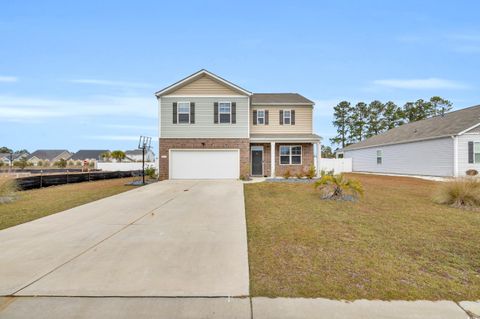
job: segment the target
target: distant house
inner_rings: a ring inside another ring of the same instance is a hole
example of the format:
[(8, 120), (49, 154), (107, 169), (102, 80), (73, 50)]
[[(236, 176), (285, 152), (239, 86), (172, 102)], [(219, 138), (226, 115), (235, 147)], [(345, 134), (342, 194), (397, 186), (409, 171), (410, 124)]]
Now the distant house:
[[(142, 161), (142, 150), (138, 149), (136, 150), (129, 150), (125, 151), (126, 156), (131, 160), (135, 162), (138, 162)], [(155, 155), (153, 151), (151, 150), (149, 150), (145, 152), (145, 161), (150, 162), (154, 162), (155, 160)]]
[(27, 153), (22, 152), (20, 153), (12, 153), (14, 154), (6, 153), (0, 153), (0, 161), (9, 166), (9, 165), (11, 165), (12, 160), (13, 162), (25, 156), (27, 157), (30, 155)]
[(480, 105), (447, 113), (443, 116), (438, 116), (400, 126), (355, 144), (350, 145), (336, 152), (338, 157), (351, 158), (354, 172), (364, 172), (436, 176), (465, 176), (468, 169), (474, 169), (480, 172)]
[(47, 162), (48, 163), (52, 164), (60, 159), (69, 160), (72, 154), (67, 150), (36, 150), (36, 151), (29, 155), (28, 160), (30, 162), (34, 165), (37, 166), (39, 162), (43, 162), (44, 166)]
[(102, 155), (103, 154), (111, 151), (107, 150), (79, 150), (79, 151), (73, 154), (70, 158), (70, 160), (77, 161), (83, 161), (94, 162), (101, 161), (103, 160)]

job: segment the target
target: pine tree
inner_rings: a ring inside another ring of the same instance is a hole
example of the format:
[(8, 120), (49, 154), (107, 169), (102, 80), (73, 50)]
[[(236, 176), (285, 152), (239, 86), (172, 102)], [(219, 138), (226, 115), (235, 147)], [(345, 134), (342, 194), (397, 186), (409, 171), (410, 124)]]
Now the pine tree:
[(382, 133), (385, 129), (386, 125), (383, 116), (385, 105), (381, 102), (377, 100), (373, 100), (368, 106), (368, 113), (367, 132), (366, 137), (370, 137)]
[(349, 142), (354, 143), (358, 142), (364, 139), (366, 135), (368, 116), (368, 107), (366, 103), (362, 102), (358, 102), (353, 109), (352, 112), (351, 118), (349, 122)]
[(348, 132), (349, 124), (351, 117), (352, 108), (350, 103), (346, 101), (342, 101), (334, 107), (334, 119), (333, 124), (337, 130), (337, 135), (329, 140), (333, 143), (339, 145), (343, 148), (347, 145)]
[(432, 111), (432, 116), (438, 116), (438, 115), (442, 116), (446, 113), (450, 111), (452, 108), (452, 103), (448, 100), (442, 98), (438, 96), (434, 96), (430, 98), (430, 100)]
[(385, 124), (385, 128), (388, 130), (404, 124), (403, 114), (402, 109), (397, 106), (394, 102), (390, 101), (388, 101), (385, 105), (383, 116)]

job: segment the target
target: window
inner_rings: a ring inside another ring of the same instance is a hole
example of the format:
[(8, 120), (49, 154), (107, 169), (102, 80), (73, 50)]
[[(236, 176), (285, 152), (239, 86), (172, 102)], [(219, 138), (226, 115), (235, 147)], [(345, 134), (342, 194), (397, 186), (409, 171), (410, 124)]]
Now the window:
[(261, 125), (265, 124), (265, 111), (263, 110), (257, 110), (257, 124)]
[(186, 124), (190, 123), (190, 102), (178, 102), (177, 106), (178, 122), (178, 123), (182, 124)]
[(219, 122), (222, 123), (231, 123), (231, 102), (219, 102)]
[(283, 113), (283, 123), (286, 125), (290, 125), (291, 123), (291, 110), (284, 110)]
[(280, 164), (283, 165), (300, 165), (302, 162), (302, 147), (300, 146), (280, 146)]
[(480, 142), (475, 142), (474, 145), (474, 163), (478, 164), (479, 162), (480, 164)]
[(383, 154), (382, 150), (377, 150), (376, 152), (377, 164), (382, 164), (383, 158)]

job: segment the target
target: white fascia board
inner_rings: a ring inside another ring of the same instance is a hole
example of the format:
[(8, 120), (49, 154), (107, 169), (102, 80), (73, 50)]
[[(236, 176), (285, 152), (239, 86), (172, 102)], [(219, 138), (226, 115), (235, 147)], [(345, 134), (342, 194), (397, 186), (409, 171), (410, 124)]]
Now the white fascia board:
[(462, 130), (459, 134), (458, 132), (458, 135), (462, 135), (471, 130), (479, 126), (480, 126), (480, 123), (478, 123), (468, 128), (463, 131)]

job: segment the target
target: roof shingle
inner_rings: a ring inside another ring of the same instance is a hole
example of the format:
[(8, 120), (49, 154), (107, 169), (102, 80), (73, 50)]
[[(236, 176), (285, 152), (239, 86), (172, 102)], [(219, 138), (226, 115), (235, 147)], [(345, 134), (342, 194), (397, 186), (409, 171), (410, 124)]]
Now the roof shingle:
[(251, 97), (251, 101), (252, 105), (273, 104), (279, 104), (277, 105), (285, 104), (310, 105), (314, 105), (314, 102), (297, 93), (254, 93)]

